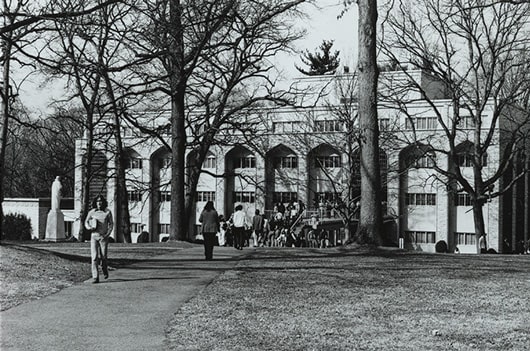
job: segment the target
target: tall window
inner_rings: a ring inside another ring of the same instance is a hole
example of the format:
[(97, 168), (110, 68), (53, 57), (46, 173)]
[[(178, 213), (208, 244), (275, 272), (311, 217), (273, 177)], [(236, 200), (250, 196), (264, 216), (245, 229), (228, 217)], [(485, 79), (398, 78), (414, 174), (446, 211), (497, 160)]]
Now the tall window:
[(215, 201), (216, 197), (216, 193), (213, 191), (201, 191), (197, 192), (197, 201), (200, 202)]
[(295, 155), (292, 155), (288, 156), (276, 157), (274, 160), (274, 164), (275, 168), (279, 169), (280, 168), (297, 168), (298, 166), (298, 159)]
[(315, 159), (315, 168), (340, 168), (341, 166), (341, 159), (339, 155), (331, 155), (327, 156), (316, 156)]
[(475, 233), (459, 232), (455, 232), (455, 242), (459, 245), (475, 245), (476, 243), (476, 237)]
[(435, 117), (414, 117), (412, 118), (407, 118), (405, 124), (407, 129), (423, 130), (436, 129), (437, 127), (437, 118)]
[(472, 206), (472, 203), (470, 195), (467, 193), (458, 193), (454, 198), (455, 202), (455, 206)]
[(205, 160), (203, 164), (203, 168), (210, 169), (214, 169), (216, 166), (216, 159), (213, 155), (209, 155)]
[(171, 200), (171, 192), (169, 191), (160, 191), (158, 192), (159, 196), (159, 201), (162, 202), (170, 202)]
[(137, 202), (141, 201), (141, 192), (138, 190), (134, 190), (132, 191), (127, 191), (129, 202)]
[(142, 231), (142, 224), (140, 223), (131, 223), (130, 229), (132, 233), (141, 233)]
[(428, 244), (435, 243), (436, 232), (424, 231), (405, 231), (405, 241), (409, 243), (418, 243), (416, 244), (424, 243), (428, 243), (430, 243)]
[(298, 194), (295, 192), (274, 192), (273, 195), (273, 202), (276, 203), (285, 203), (294, 202), (298, 200)]
[(169, 234), (170, 232), (170, 224), (159, 223), (158, 226), (158, 233), (161, 234)]
[(246, 156), (237, 158), (235, 164), (235, 168), (255, 168), (256, 166), (255, 158), (253, 155), (250, 155)]
[[(457, 155), (457, 165), (461, 167), (472, 167), (473, 165), (473, 161), (474, 155), (471, 153), (463, 153)], [(484, 154), (482, 160), (482, 164), (483, 166), (487, 166), (487, 154)]]
[(343, 123), (339, 120), (317, 120), (319, 121), (315, 121), (315, 129), (316, 131), (327, 132), (337, 132), (342, 131), (344, 130), (343, 125)]
[(435, 164), (435, 157), (434, 153), (430, 152), (428, 152), (419, 157), (414, 160), (414, 162), (413, 166), (417, 168), (433, 168)]
[(430, 193), (407, 193), (406, 196), (406, 205), (415, 205), (419, 206), (430, 205), (436, 205), (436, 194)]
[(379, 123), (379, 126), (380, 130), (389, 130), (390, 128), (390, 118), (380, 118), (378, 119)]
[(254, 203), (255, 201), (255, 194), (254, 192), (246, 191), (238, 191), (240, 192), (235, 192), (233, 193), (233, 197), (235, 202), (248, 203)]
[(138, 157), (131, 157), (126, 159), (125, 168), (128, 169), (142, 169), (142, 159)]

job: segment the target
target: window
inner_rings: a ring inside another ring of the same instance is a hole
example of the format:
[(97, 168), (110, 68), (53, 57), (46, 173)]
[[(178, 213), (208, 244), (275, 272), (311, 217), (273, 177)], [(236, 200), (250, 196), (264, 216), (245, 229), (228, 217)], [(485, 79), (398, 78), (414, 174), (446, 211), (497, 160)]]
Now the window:
[(430, 152), (429, 152), (415, 159), (413, 166), (417, 168), (433, 168), (435, 164), (435, 157), (434, 153)]
[(320, 202), (335, 202), (340, 201), (340, 195), (334, 192), (319, 192), (317, 193), (316, 194), (316, 198), (320, 204)]
[(457, 232), (455, 232), (455, 241), (457, 245), (475, 245), (476, 243), (476, 237), (475, 233)]
[(159, 198), (159, 202), (170, 202), (171, 200), (171, 192), (169, 191), (160, 191), (158, 192)]
[(131, 223), (131, 225), (130, 229), (132, 233), (141, 233), (142, 231), (142, 224), (140, 223)]
[(160, 223), (158, 225), (158, 233), (161, 234), (169, 234), (170, 232), (170, 224), (166, 224)]
[(216, 193), (213, 191), (201, 191), (197, 192), (197, 201), (200, 202), (205, 202), (210, 201), (214, 202), (216, 197)]
[(379, 118), (379, 129), (382, 130), (389, 130), (390, 128), (390, 119), (388, 118)]
[[(465, 153), (461, 154), (457, 154), (457, 165), (460, 167), (472, 167), (473, 165), (473, 161), (474, 155), (470, 153)], [(482, 164), (483, 166), (487, 166), (487, 154), (483, 154), (482, 160)]]
[(430, 193), (407, 193), (406, 196), (406, 205), (415, 205), (419, 206), (430, 205), (428, 206), (436, 205), (436, 194)]
[(296, 202), (298, 199), (298, 194), (295, 192), (274, 192), (273, 195), (273, 202), (276, 203), (283, 203)]
[(315, 159), (315, 168), (340, 168), (341, 166), (341, 160), (339, 155), (332, 155), (328, 156), (316, 156)]
[(472, 203), (470, 195), (467, 193), (458, 193), (455, 197), (455, 206), (472, 206)]
[(274, 160), (274, 166), (276, 169), (283, 168), (297, 168), (298, 166), (298, 159), (296, 156), (292, 155), (293, 156), (288, 156), (276, 157)]
[(409, 243), (414, 243), (418, 244), (423, 243), (434, 244), (435, 242), (436, 233), (435, 232), (425, 231), (405, 231), (405, 241)]
[(68, 221), (64, 221), (65, 236), (68, 237), (72, 236), (73, 234), (73, 222)]
[(126, 161), (125, 168), (128, 169), (142, 169), (142, 159), (140, 158), (127, 158)]
[(216, 158), (213, 156), (211, 155), (207, 157), (203, 163), (203, 168), (210, 169), (214, 169), (216, 166)]
[(318, 120), (320, 121), (315, 121), (315, 129), (316, 131), (327, 132), (335, 132), (342, 131), (344, 130), (342, 121), (337, 120)]
[(437, 128), (437, 118), (435, 117), (415, 117), (413, 118), (407, 118), (406, 121), (406, 129), (424, 130), (435, 129)]
[(300, 131), (300, 122), (298, 121), (281, 121), (279, 122), (273, 122), (273, 132), (276, 133), (289, 133), (296, 132)]
[(234, 202), (249, 203), (254, 203), (255, 201), (255, 194), (254, 192), (244, 191), (242, 192), (234, 192), (233, 194)]
[(249, 156), (240, 157), (235, 160), (235, 168), (255, 168), (256, 166), (255, 161), (255, 157), (252, 155), (247, 155)]
[(469, 129), (473, 128), (475, 124), (474, 121), (473, 117), (469, 116), (464, 116), (462, 117), (461, 117), (457, 124), (460, 128), (465, 129)]
[(141, 201), (141, 193), (139, 190), (135, 190), (133, 191), (129, 191), (127, 192), (128, 196), (129, 202), (137, 202)]

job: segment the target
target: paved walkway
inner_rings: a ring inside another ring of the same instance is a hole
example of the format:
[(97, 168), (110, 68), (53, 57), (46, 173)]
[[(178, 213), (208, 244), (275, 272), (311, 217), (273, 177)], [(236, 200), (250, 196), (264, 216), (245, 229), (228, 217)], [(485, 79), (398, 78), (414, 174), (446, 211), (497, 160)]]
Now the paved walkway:
[(20, 305), (0, 313), (0, 350), (51, 350), (55, 351), (68, 350), (114, 350), (165, 350), (165, 330), (174, 313), (185, 303), (223, 271), (233, 268), (241, 256), (249, 253), (251, 249), (240, 251), (229, 248), (214, 248), (214, 261), (203, 261), (203, 247), (194, 247), (169, 254), (155, 257), (149, 260), (110, 272), (109, 280), (103, 280), (98, 284), (92, 284), (88, 281), (68, 288), (44, 298)]

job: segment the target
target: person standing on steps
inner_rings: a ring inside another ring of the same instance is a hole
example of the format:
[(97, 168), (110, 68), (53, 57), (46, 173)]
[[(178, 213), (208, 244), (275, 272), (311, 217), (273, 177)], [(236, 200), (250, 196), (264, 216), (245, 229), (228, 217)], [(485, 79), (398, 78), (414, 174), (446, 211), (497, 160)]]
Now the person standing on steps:
[(213, 249), (215, 244), (216, 236), (219, 231), (220, 227), (219, 216), (215, 209), (212, 201), (208, 201), (205, 206), (199, 217), (199, 222), (202, 223), (202, 232), (204, 240), (205, 258), (207, 260), (213, 260)]
[(112, 232), (114, 224), (111, 211), (107, 207), (107, 201), (102, 195), (98, 195), (93, 201), (92, 207), (87, 216), (85, 222), (85, 228), (91, 232), (91, 264), (93, 283), (99, 283), (99, 278), (98, 263), (101, 262), (103, 274), (105, 279), (109, 277), (107, 262), (107, 251), (109, 238)]

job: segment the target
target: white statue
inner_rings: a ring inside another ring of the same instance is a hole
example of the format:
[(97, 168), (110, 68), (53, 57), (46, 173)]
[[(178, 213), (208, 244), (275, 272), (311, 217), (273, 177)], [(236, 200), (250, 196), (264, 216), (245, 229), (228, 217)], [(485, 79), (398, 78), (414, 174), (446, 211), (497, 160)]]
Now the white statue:
[(52, 185), (51, 192), (51, 209), (54, 210), (59, 210), (60, 208), (61, 191), (62, 187), (60, 180), (60, 176), (57, 176)]

